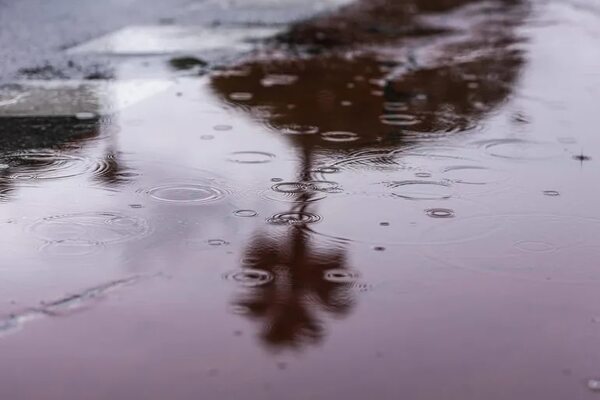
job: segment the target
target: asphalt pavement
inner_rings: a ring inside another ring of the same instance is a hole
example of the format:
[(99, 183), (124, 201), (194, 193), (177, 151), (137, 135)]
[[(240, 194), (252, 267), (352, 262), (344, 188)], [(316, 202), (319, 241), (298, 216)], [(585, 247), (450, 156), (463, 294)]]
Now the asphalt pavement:
[(348, 2), (348, 0), (310, 0), (306, 1), (292, 0), (235, 0), (224, 1), (212, 0), (57, 0), (53, 1), (35, 0), (0, 0), (0, 46), (2, 53), (0, 60), (0, 84), (17, 79), (74, 79), (101, 78), (108, 74), (110, 61), (80, 54), (69, 54), (68, 49), (122, 29), (134, 26), (189, 26), (210, 28), (220, 26), (240, 27), (255, 26), (273, 26), (284, 27), (291, 22), (314, 15)]

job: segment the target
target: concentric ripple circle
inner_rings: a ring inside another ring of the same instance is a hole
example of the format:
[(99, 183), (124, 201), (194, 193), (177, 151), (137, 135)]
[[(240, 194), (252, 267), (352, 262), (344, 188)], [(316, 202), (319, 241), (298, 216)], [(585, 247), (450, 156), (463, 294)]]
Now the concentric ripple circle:
[(355, 272), (342, 269), (331, 269), (324, 272), (324, 280), (333, 283), (341, 284), (352, 283), (356, 282), (359, 276), (359, 274)]
[(213, 203), (221, 200), (228, 195), (227, 191), (218, 187), (207, 184), (185, 183), (175, 183), (171, 184), (167, 184), (153, 188), (147, 191), (148, 195), (152, 198), (159, 201), (178, 204), (204, 204)]
[(389, 194), (393, 196), (411, 200), (438, 200), (447, 199), (452, 196), (451, 187), (449, 183), (442, 181), (416, 180), (406, 180), (402, 181), (383, 182), (384, 184), (389, 190)]
[(1, 159), (2, 164), (6, 165), (11, 172), (9, 178), (17, 181), (57, 179), (68, 178), (88, 174), (94, 176), (102, 176), (110, 167), (107, 160), (99, 159), (94, 159), (52, 150), (32, 150), (16, 152), (3, 156)]
[(273, 274), (264, 270), (247, 268), (242, 270), (230, 273), (225, 275), (225, 279), (232, 280), (243, 286), (248, 287), (256, 287), (265, 285), (271, 282), (274, 278)]
[(330, 132), (325, 132), (321, 134), (322, 139), (326, 141), (333, 142), (350, 142), (355, 141), (359, 139), (359, 135), (353, 132), (332, 131)]
[(564, 151), (558, 144), (549, 142), (539, 142), (520, 139), (505, 138), (503, 139), (497, 139), (479, 142), (477, 144), (483, 147), (489, 155), (500, 158), (520, 160), (541, 160), (560, 156)]
[(230, 154), (228, 160), (235, 163), (246, 164), (262, 164), (271, 162), (276, 156), (271, 153), (259, 151), (239, 151)]
[(319, 215), (307, 212), (285, 212), (283, 213), (278, 213), (267, 219), (267, 223), (274, 225), (300, 225), (313, 224), (318, 222), (322, 219)]
[(62, 245), (74, 248), (80, 248), (108, 244), (120, 243), (142, 237), (149, 233), (150, 227), (144, 219), (111, 212), (101, 212), (99, 213), (90, 213), (68, 214), (47, 217), (37, 221), (30, 227), (30, 231), (40, 239), (58, 246)]

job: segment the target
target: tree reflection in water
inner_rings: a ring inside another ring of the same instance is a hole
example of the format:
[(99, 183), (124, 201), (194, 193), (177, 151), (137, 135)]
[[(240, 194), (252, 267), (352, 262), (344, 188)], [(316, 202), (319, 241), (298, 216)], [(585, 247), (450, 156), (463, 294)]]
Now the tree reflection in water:
[[(298, 182), (309, 182), (319, 179), (314, 169), (361, 149), (389, 151), (470, 131), (509, 96), (524, 62), (515, 29), (526, 14), (526, 6), (518, 1), (481, 2), (465, 0), (416, 0), (401, 2), (381, 0), (363, 0), (329, 15), (295, 24), (264, 52), (212, 77), (211, 85), (215, 93), (230, 105), (248, 112), (278, 134), (285, 135), (299, 154)], [(261, 271), (271, 276), (271, 280), (249, 288), (244, 295), (234, 301), (248, 316), (261, 322), (263, 342), (273, 347), (294, 347), (317, 342), (324, 334), (323, 321), (319, 319), (320, 310), (325, 310), (339, 316), (347, 315), (352, 307), (356, 274), (347, 267), (344, 246), (321, 243), (301, 220), (289, 225), (270, 227), (258, 233), (247, 247), (247, 260), (242, 267), (247, 271)], [(316, 214), (318, 204), (310, 193), (299, 191), (289, 212)], [(238, 96), (248, 92), (252, 96)]]
[(323, 337), (324, 327), (318, 315), (322, 310), (340, 316), (348, 315), (353, 305), (352, 293), (354, 289), (356, 275), (347, 267), (343, 249), (318, 247), (306, 227), (296, 226), (285, 230), (281, 235), (263, 234), (256, 236), (248, 246), (248, 251), (243, 267), (248, 271), (257, 269), (268, 273), (273, 279), (264, 285), (252, 287), (245, 293), (235, 300), (235, 304), (254, 318), (264, 321), (261, 337), (267, 344), (276, 347), (296, 347), (304, 343), (315, 343)]

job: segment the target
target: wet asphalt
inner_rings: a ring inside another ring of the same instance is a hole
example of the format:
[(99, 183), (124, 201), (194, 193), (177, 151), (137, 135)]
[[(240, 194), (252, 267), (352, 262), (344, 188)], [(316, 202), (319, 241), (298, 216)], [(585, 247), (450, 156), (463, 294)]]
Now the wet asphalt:
[(305, 1), (291, 0), (274, 2), (266, 0), (230, 0), (226, 1), (210, 0), (110, 0), (103, 1), (87, 0), (76, 1), (66, 0), (46, 1), (42, 0), (1, 0), (0, 5), (0, 48), (2, 52), (0, 59), (0, 82), (23, 78), (60, 79), (99, 77), (107, 73), (109, 62), (95, 57), (78, 57), (66, 55), (64, 50), (111, 32), (131, 25), (201, 25), (209, 27), (220, 26), (275, 25), (281, 26), (322, 12), (345, 2), (341, 0), (320, 1), (316, 0)]

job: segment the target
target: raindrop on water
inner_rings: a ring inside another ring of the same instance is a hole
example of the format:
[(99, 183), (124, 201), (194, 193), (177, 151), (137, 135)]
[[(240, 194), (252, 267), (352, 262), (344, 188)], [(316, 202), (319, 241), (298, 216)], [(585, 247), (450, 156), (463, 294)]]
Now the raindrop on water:
[(501, 171), (497, 171), (483, 166), (475, 165), (459, 165), (447, 167), (443, 170), (444, 176), (448, 179), (457, 184), (476, 185), (485, 185), (489, 183), (497, 182), (505, 179)]
[(238, 217), (245, 218), (249, 218), (257, 216), (258, 214), (256, 211), (247, 209), (248, 210), (238, 210), (234, 212), (234, 215)]
[(554, 143), (538, 142), (519, 139), (507, 139), (495, 139), (477, 143), (482, 145), (489, 155), (496, 157), (510, 159), (533, 160), (538, 160), (555, 157), (561, 154), (563, 151), (558, 145)]
[(45, 243), (40, 250), (46, 254), (51, 256), (64, 257), (79, 257), (97, 253), (104, 248), (102, 243), (73, 240), (64, 240), (62, 241), (53, 241)]
[(341, 170), (338, 169), (340, 168), (328, 166), (330, 167), (321, 167), (312, 171), (315, 173), (328, 174), (332, 174), (337, 173)]
[(323, 181), (315, 180), (313, 181), (306, 181), (305, 183), (309, 189), (320, 192), (329, 193), (340, 193), (342, 190), (337, 182), (329, 181)]
[(96, 213), (67, 214), (48, 217), (37, 221), (30, 228), (31, 232), (39, 238), (49, 243), (79, 248), (89, 246), (118, 243), (142, 237), (151, 230), (145, 220), (120, 214), (107, 212)]
[(412, 126), (420, 123), (420, 120), (416, 117), (412, 115), (408, 114), (385, 114), (380, 116), (380, 120), (383, 124), (393, 126)]
[(334, 131), (329, 132), (325, 132), (321, 134), (322, 140), (333, 142), (350, 142), (358, 140), (359, 138), (358, 134), (352, 132)]
[(285, 212), (283, 213), (278, 213), (267, 219), (267, 223), (274, 225), (301, 225), (317, 223), (321, 220), (320, 216), (312, 213), (306, 212)]
[(429, 178), (433, 175), (431, 173), (427, 172), (419, 172), (415, 173), (415, 176), (421, 178)]
[(315, 126), (309, 125), (305, 125), (291, 124), (286, 126), (279, 129), (280, 132), (287, 135), (313, 135), (319, 133), (319, 128)]
[(153, 199), (169, 203), (186, 204), (206, 204), (215, 202), (224, 198), (228, 193), (223, 189), (213, 186), (205, 184), (183, 183), (174, 183), (156, 187), (147, 191), (148, 195)]
[(103, 176), (110, 168), (109, 161), (102, 159), (87, 158), (80, 156), (72, 155), (52, 150), (30, 150), (19, 152), (11, 153), (2, 157), (3, 164), (7, 165), (15, 171), (9, 178), (14, 180), (53, 179), (69, 178), (82, 175), (89, 174), (93, 176)]
[(276, 192), (283, 193), (303, 193), (309, 190), (309, 186), (303, 182), (282, 182), (276, 184), (272, 186), (272, 190)]
[(356, 281), (359, 275), (355, 272), (349, 271), (342, 269), (333, 269), (325, 271), (324, 275), (324, 279), (329, 282), (336, 283), (352, 283)]
[(545, 196), (554, 197), (558, 196), (561, 194), (557, 191), (551, 190), (546, 190), (542, 192)]
[(274, 278), (270, 272), (258, 269), (253, 269), (247, 268), (242, 270), (235, 272), (230, 273), (225, 275), (225, 279), (233, 280), (242, 285), (242, 286), (251, 287), (263, 286), (271, 282)]
[(241, 151), (232, 153), (228, 159), (229, 161), (242, 164), (262, 164), (271, 162), (275, 158), (275, 154), (265, 152), (257, 151)]
[[(288, 202), (301, 202), (316, 201), (325, 198), (324, 193), (340, 193), (342, 190), (337, 182), (327, 181), (316, 181), (292, 182), (281, 182), (273, 185), (270, 192), (265, 192), (264, 197), (272, 200)], [(304, 194), (303, 198), (299, 198), (298, 194)]]
[(391, 192), (392, 196), (399, 197), (411, 200), (439, 200), (451, 198), (450, 185), (445, 182), (418, 180), (409, 180), (404, 181), (386, 182), (385, 185), (392, 189)]
[(264, 77), (261, 81), (261, 85), (265, 87), (278, 86), (284, 86), (294, 84), (298, 79), (298, 77), (293, 75), (275, 74), (271, 74), (273, 75), (268, 75)]
[(432, 208), (434, 209), (430, 209), (426, 210), (426, 214), (431, 217), (434, 218), (451, 218), (455, 216), (455, 215), (454, 211), (450, 209), (440, 208)]
[(523, 251), (536, 253), (547, 252), (552, 251), (557, 249), (557, 246), (553, 245), (554, 244), (538, 241), (521, 241), (514, 244), (515, 248)]
[(400, 102), (385, 102), (383, 105), (385, 110), (388, 111), (404, 111), (408, 110), (408, 106), (406, 103)]
[(230, 244), (230, 243), (222, 239), (210, 239), (206, 241), (209, 246), (216, 247), (226, 246)]
[(234, 92), (236, 93), (231, 93), (229, 96), (230, 99), (236, 101), (248, 101), (252, 99), (253, 97), (252, 93), (244, 92)]

